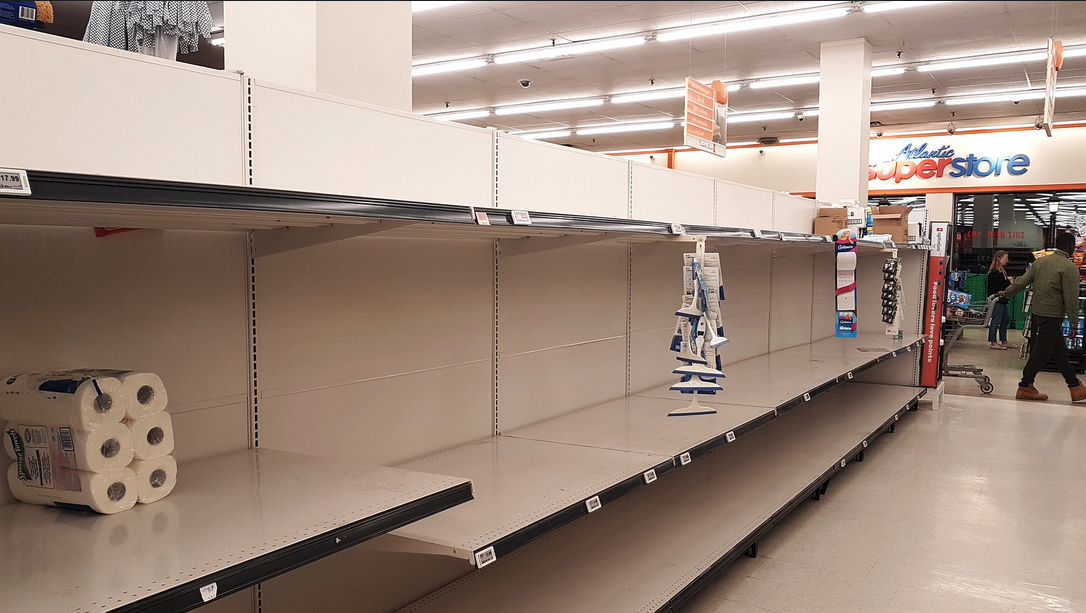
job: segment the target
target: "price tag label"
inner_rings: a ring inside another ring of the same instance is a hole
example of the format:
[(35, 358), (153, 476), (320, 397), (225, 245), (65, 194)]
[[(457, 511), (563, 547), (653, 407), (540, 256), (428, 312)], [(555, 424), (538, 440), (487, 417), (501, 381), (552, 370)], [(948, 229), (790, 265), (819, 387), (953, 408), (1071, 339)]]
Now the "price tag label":
[(691, 456), (689, 452), (685, 452), (680, 455), (680, 465), (684, 466), (690, 463), (692, 460)]
[(735, 441), (736, 440), (736, 436), (734, 432), (735, 431), (730, 431), (725, 434), (725, 438), (727, 443), (731, 443)]
[(894, 420), (895, 422), (899, 420), (899, 415), (896, 415), (895, 413)]
[(0, 168), (0, 195), (31, 195), (31, 190), (26, 171), (13, 169)]
[(213, 583), (199, 588), (200, 594), (203, 601), (205, 603), (209, 602), (217, 597), (217, 583)]
[(671, 234), (676, 235), (686, 235), (686, 230), (682, 224), (672, 223), (670, 227)]
[(840, 463), (840, 467), (843, 468), (846, 466), (847, 461), (846, 459), (842, 459)]
[(512, 212), (512, 220), (514, 225), (532, 225), (532, 221), (530, 215), (527, 211), (520, 211), (516, 210)]
[(808, 401), (808, 403), (811, 399), (811, 397), (809, 393), (804, 393), (803, 397), (804, 401)]
[(910, 346), (905, 349), (909, 352), (912, 352), (913, 348), (914, 347)]
[(645, 484), (649, 484), (657, 480), (657, 476), (654, 469), (650, 469), (649, 471), (645, 472), (643, 476)]
[(591, 513), (603, 507), (598, 496), (598, 495), (587, 500), (585, 504), (588, 513)]
[(482, 568), (496, 561), (496, 555), (493, 546), (489, 546), (474, 553), (474, 557), (477, 568)]
[(847, 375), (847, 379), (851, 380), (852, 378), (853, 380), (853, 374), (852, 372), (848, 372)]
[(484, 212), (478, 211), (475, 214), (475, 220), (478, 225), (484, 225), (488, 226), (491, 225), (489, 219), (488, 214)]
[(762, 238), (762, 234), (761, 230), (757, 229), (752, 230), (752, 232), (754, 238), (760, 239)]
[(868, 446), (868, 441), (866, 440), (865, 439), (862, 443), (863, 448), (865, 448), (865, 450)]

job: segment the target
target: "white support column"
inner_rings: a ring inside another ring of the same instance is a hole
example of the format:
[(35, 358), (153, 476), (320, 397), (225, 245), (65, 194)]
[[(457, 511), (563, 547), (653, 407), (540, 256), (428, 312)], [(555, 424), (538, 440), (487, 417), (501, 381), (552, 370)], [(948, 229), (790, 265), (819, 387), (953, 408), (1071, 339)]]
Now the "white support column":
[(227, 69), (238, 69), (257, 79), (352, 99), (410, 112), (412, 107), (411, 86), (412, 23), (410, 2), (285, 1), (281, 2), (228, 0), (224, 2), (225, 65)]
[(925, 196), (926, 207), (929, 213), (929, 222), (951, 222), (955, 220), (954, 199), (954, 193), (930, 193)]
[(870, 105), (872, 46), (864, 38), (821, 44), (821, 76), (819, 98), (819, 117), (816, 186), (816, 199), (826, 202), (838, 202), (842, 200), (854, 200), (861, 206), (865, 206), (868, 198), (867, 170), (869, 165)]

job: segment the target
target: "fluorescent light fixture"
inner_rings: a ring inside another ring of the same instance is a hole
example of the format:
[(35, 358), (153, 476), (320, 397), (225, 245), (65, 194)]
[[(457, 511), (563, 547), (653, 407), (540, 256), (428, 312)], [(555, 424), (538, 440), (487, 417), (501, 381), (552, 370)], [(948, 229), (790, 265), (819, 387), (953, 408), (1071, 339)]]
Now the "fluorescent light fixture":
[(772, 88), (817, 83), (820, 81), (820, 75), (802, 75), (802, 76), (767, 79), (761, 79), (750, 83), (749, 87), (753, 89)]
[(555, 131), (535, 132), (519, 134), (522, 139), (533, 140), (557, 138), (570, 137), (573, 131), (570, 130), (559, 130)]
[(482, 118), (490, 115), (491, 111), (487, 109), (477, 110), (457, 112), (434, 115), (429, 115), (430, 118), (440, 121), (456, 121)]
[(904, 74), (906, 68), (902, 67), (887, 67), (885, 68), (873, 68), (870, 74), (871, 77), (877, 77), (897, 75)]
[(687, 146), (680, 146), (678, 147), (659, 147), (649, 148), (629, 149), (602, 151), (597, 153), (604, 154), (621, 154), (644, 153), (653, 153), (660, 152), (664, 150), (672, 150), (677, 152), (682, 151), (688, 151), (694, 148)]
[(863, 12), (868, 13), (878, 13), (902, 9), (927, 6), (944, 3), (945, 0), (921, 0), (917, 1), (900, 1), (884, 2), (876, 4), (868, 4), (863, 6)]
[(989, 95), (952, 97), (945, 100), (945, 104), (952, 106), (960, 105), (988, 103), (1011, 102), (1026, 100), (1031, 100), (1042, 99), (1046, 96), (1044, 91), (1036, 90), (1038, 91), (1027, 91), (994, 95)]
[(599, 40), (581, 43), (566, 44), (495, 55), (494, 60), (495, 64), (503, 64), (530, 61), (572, 55), (597, 52), (640, 45), (646, 42), (644, 35), (631, 37)]
[[(795, 117), (796, 111), (779, 111), (781, 112), (757, 113), (747, 114), (727, 115), (727, 121), (728, 124), (775, 120)], [(805, 115), (808, 112), (804, 111)]]
[(743, 19), (737, 19), (659, 32), (655, 40), (664, 42), (712, 35), (776, 27), (842, 17), (848, 14), (848, 8), (836, 8), (826, 10), (806, 12), (797, 11)]
[(675, 127), (675, 123), (670, 120), (665, 122), (651, 122), (620, 124), (615, 125), (592, 127), (579, 129), (575, 132), (579, 136), (585, 136), (601, 134), (607, 134), (640, 131), (667, 129)]
[(798, 111), (806, 117), (817, 117), (820, 113), (820, 109), (816, 107), (811, 109), (801, 109)]
[(1069, 49), (1064, 48), (1063, 55), (1064, 59), (1069, 58), (1086, 56), (1086, 47), (1079, 47), (1081, 48)]
[(952, 61), (937, 62), (918, 66), (917, 70), (921, 72), (931, 72), (945, 70), (981, 67), (1047, 60), (1047, 52), (1034, 52), (1016, 55), (1006, 55), (995, 57), (985, 57)]
[(757, 141), (742, 141), (740, 142), (730, 142), (726, 143), (726, 147), (729, 148), (735, 147), (756, 145), (759, 144)]
[(873, 112), (899, 110), (931, 107), (936, 105), (936, 101), (931, 100), (914, 101), (904, 101), (885, 103), (872, 104), (869, 109)]
[(485, 58), (472, 58), (468, 59), (413, 66), (411, 72), (412, 77), (451, 72), (466, 70), (482, 67), (488, 64)]
[(465, 2), (463, 0), (459, 1), (411, 1), (411, 8), (413, 13), (460, 4)]
[(222, 34), (216, 37), (209, 39), (210, 44), (216, 46), (223, 47), (225, 43), (225, 38)]
[(742, 85), (738, 83), (730, 83), (732, 84), (728, 84), (726, 90), (729, 92), (737, 91), (742, 88)]
[(1057, 98), (1077, 97), (1086, 95), (1086, 87), (1079, 87), (1081, 88), (1069, 89), (1061, 89), (1057, 88), (1055, 92), (1056, 99)]
[(685, 96), (686, 92), (686, 88), (677, 88), (675, 89), (669, 89), (618, 95), (612, 96), (610, 100), (613, 103), (627, 103), (676, 98)]
[(592, 107), (602, 105), (605, 101), (601, 98), (589, 99), (558, 101), (524, 105), (501, 107), (495, 108), (495, 114), (500, 116), (518, 114), (550, 111)]

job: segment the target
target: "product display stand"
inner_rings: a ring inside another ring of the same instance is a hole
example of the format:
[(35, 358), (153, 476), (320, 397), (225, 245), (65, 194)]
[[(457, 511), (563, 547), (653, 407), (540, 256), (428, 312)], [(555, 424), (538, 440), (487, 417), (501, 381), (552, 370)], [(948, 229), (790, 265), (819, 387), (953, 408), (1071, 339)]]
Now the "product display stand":
[[(669, 416), (676, 417), (714, 414), (717, 410), (698, 404), (698, 395), (713, 394), (724, 389), (717, 382), (717, 378), (724, 378), (724, 373), (719, 370), (720, 360), (716, 353), (717, 349), (728, 342), (724, 334), (718, 301), (711, 301), (704, 273), (710, 273), (713, 279), (720, 280), (719, 259), (715, 260), (711, 268), (706, 268), (705, 238), (699, 238), (696, 242), (696, 253), (684, 256), (690, 263), (683, 268), (684, 290), (683, 306), (675, 312), (679, 319), (677, 326), (679, 347), (672, 346), (679, 354), (676, 358), (684, 364), (672, 372), (682, 376), (681, 381), (671, 386), (670, 390), (693, 394), (690, 406), (672, 411)], [(709, 284), (713, 289), (713, 294), (724, 295), (718, 284)], [(698, 342), (700, 326), (704, 326), (704, 340)]]

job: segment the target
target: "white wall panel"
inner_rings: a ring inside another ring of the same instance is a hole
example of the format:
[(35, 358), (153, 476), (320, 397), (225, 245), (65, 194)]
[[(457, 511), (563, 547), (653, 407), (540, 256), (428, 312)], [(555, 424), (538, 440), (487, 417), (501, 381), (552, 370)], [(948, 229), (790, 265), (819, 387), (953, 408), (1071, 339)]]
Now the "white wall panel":
[(260, 187), (486, 207), (493, 205), (493, 134), (488, 130), (441, 122), (377, 106), (258, 82), (253, 89), (254, 185)]
[(632, 217), (638, 219), (701, 225), (714, 225), (714, 179), (635, 162), (632, 165)]
[[(5, 264), (0, 287), (0, 374), (94, 367), (144, 370), (160, 374), (166, 387), (175, 424), (176, 457), (189, 461), (248, 447), (247, 406), (249, 348), (246, 285), (246, 241), (243, 233), (144, 230), (98, 238), (90, 228), (54, 228), (23, 226), (0, 226), (0, 261)], [(0, 488), (0, 501), (9, 501), (7, 487)]]
[(720, 226), (765, 229), (771, 229), (773, 220), (773, 192), (764, 189), (717, 179), (717, 216), (716, 225)]
[(813, 232), (813, 221), (816, 215), (816, 205), (814, 200), (780, 193), (773, 192), (773, 230), (809, 233)]
[(654, 247), (634, 246), (634, 257), (632, 261), (631, 350), (631, 391), (636, 392), (652, 388), (677, 379), (671, 372), (678, 364), (670, 347), (676, 321), (675, 310), (680, 307), (683, 294), (682, 266), (684, 261), (683, 252), (693, 252), (694, 243), (672, 246), (661, 252), (653, 251)]
[[(491, 377), (493, 314), (492, 242), (486, 241), (440, 241), (361, 237), (259, 258), (257, 264), (258, 375), (261, 446), (333, 456), (379, 464), (394, 464), (484, 438), (491, 434)], [(313, 423), (311, 431), (298, 432), (300, 424)]]
[(548, 143), (526, 140), (519, 137), (498, 134), (498, 207), (506, 209), (518, 209), (620, 218), (627, 218), (629, 213), (629, 166), (627, 160), (573, 149)]
[(812, 294), (813, 300), (811, 330), (811, 340), (815, 341), (835, 335), (835, 268), (836, 264), (835, 255), (830, 245), (826, 250), (817, 252), (814, 257), (814, 275), (812, 279)]
[(815, 269), (815, 257), (813, 253), (803, 253), (772, 258), (772, 285), (770, 331), (770, 347), (771, 351), (811, 342), (813, 277)]
[(0, 143), (0, 166), (66, 172), (238, 185), (244, 181), (244, 165), (241, 79), (238, 74), (211, 70), (7, 26), (0, 26), (0, 58), (5, 58), (3, 85), (0, 89), (0, 109), (7, 119)]

